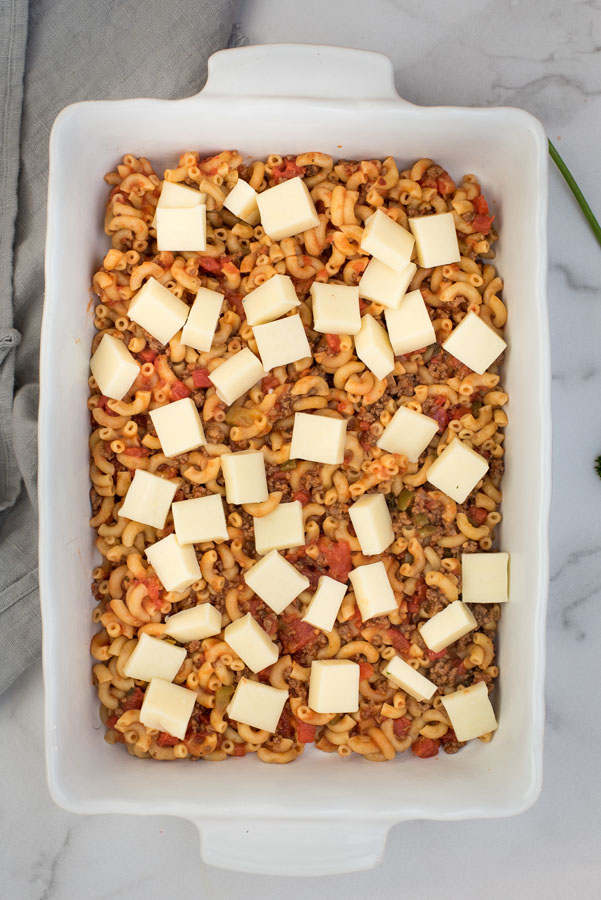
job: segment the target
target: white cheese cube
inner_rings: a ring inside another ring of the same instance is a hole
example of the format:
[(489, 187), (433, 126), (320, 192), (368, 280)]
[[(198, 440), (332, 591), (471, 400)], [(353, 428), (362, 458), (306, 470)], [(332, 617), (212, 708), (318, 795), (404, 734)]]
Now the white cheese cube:
[(384, 379), (394, 369), (394, 355), (393, 350), (385, 330), (372, 315), (368, 314), (362, 317), (360, 331), (355, 336), (355, 347), (358, 358), (373, 372), (377, 379)]
[(314, 330), (323, 333), (356, 335), (361, 327), (361, 321), (359, 301), (359, 291), (357, 287), (335, 284), (314, 282), (311, 288)]
[(281, 556), (276, 550), (272, 550), (247, 571), (244, 575), (244, 581), (276, 614), (280, 614), (300, 593), (309, 587), (309, 580), (304, 576), (290, 563)]
[(311, 351), (300, 315), (296, 314), (279, 320), (253, 327), (253, 333), (256, 340), (263, 367), (267, 371), (281, 365), (285, 365), (307, 357), (311, 357)]
[(253, 326), (267, 323), (279, 318), (300, 305), (292, 280), (288, 275), (276, 274), (250, 292), (243, 300), (243, 304), (248, 324)]
[(464, 603), (502, 603), (508, 601), (508, 572), (509, 554), (504, 552), (489, 552), (485, 553), (476, 553), (462, 554), (461, 562), (462, 570), (462, 598)]
[(486, 683), (481, 681), (465, 689), (442, 696), (442, 704), (445, 708), (458, 741), (467, 741), (489, 733), (497, 729), (498, 725), (492, 705), (490, 701)]
[(224, 635), (225, 641), (252, 672), (256, 673), (263, 670), (277, 661), (279, 654), (278, 649), (267, 633), (258, 623), (249, 612), (244, 616), (237, 619), (225, 628)]
[(334, 465), (343, 463), (346, 437), (346, 419), (307, 413), (295, 413), (290, 452), (290, 459), (300, 459)]
[(463, 503), (470, 493), (484, 476), (489, 468), (488, 462), (479, 454), (456, 437), (445, 449), (430, 467), (427, 474), (428, 481), (458, 503)]
[(404, 406), (400, 406), (386, 427), (377, 442), (377, 446), (386, 451), (392, 453), (406, 455), (410, 462), (417, 462), (421, 454), (429, 444), (438, 430), (438, 423), (430, 417)]
[(400, 271), (393, 269), (373, 257), (368, 264), (359, 282), (359, 296), (391, 309), (397, 309), (401, 302), (417, 270), (416, 264), (410, 262)]
[(199, 205), (194, 207), (184, 208), (157, 207), (155, 216), (156, 224), (158, 250), (162, 252), (166, 251), (179, 252), (193, 252), (206, 250), (206, 205)]
[(227, 196), (224, 202), (224, 207), (236, 216), (251, 225), (256, 225), (259, 221), (259, 212), (257, 204), (258, 193), (246, 182), (239, 178), (235, 185)]
[(419, 265), (425, 269), (461, 261), (456, 231), (452, 212), (408, 219), (409, 224), (415, 239)]
[(292, 548), (304, 545), (305, 541), (302, 506), (299, 500), (285, 503), (281, 503), (270, 513), (262, 517), (253, 517), (255, 545), (257, 553), (261, 555), (267, 554), (270, 550)]
[(177, 209), (190, 208), (206, 204), (206, 194), (199, 191), (188, 186), (173, 182), (163, 181), (157, 207), (158, 208), (173, 208)]
[(193, 545), (192, 544), (180, 545), (174, 533), (146, 548), (145, 553), (159, 580), (167, 591), (182, 591), (201, 578), (200, 570)]
[(382, 560), (374, 563), (361, 566), (350, 571), (349, 576), (354, 591), (357, 604), (363, 621), (382, 615), (397, 611), (398, 605), (388, 577), (386, 569)]
[(458, 325), (442, 345), (445, 350), (476, 373), (483, 374), (506, 348), (506, 342), (472, 310)]
[(186, 656), (186, 649), (182, 647), (177, 647), (170, 643), (151, 636), (146, 633), (142, 633), (135, 648), (124, 666), (123, 671), (126, 677), (149, 682), (155, 677), (170, 681), (175, 678)]
[(127, 314), (130, 319), (138, 324), (162, 344), (167, 344), (171, 339), (183, 326), (187, 318), (189, 311), (187, 304), (177, 297), (151, 276), (138, 291), (131, 300)]
[(419, 702), (430, 699), (437, 690), (437, 685), (415, 670), (399, 656), (394, 656), (390, 660), (386, 660), (382, 668), (382, 673), (394, 684), (402, 689)]
[(232, 404), (265, 376), (265, 372), (259, 360), (247, 346), (240, 350), (211, 372), (210, 379), (215, 387), (218, 398), (228, 405)]
[(246, 450), (241, 452), (222, 454), (221, 459), (221, 467), (224, 478), (227, 503), (232, 504), (243, 504), (263, 502), (268, 499), (268, 489), (265, 468), (265, 461), (262, 451)]
[(436, 342), (436, 334), (425, 303), (419, 289), (405, 295), (397, 309), (384, 311), (385, 319), (389, 337), (395, 356), (404, 355), (426, 347)]
[(167, 617), (165, 624), (165, 633), (183, 644), (195, 640), (199, 640), (216, 635), (221, 631), (222, 615), (216, 608), (209, 603), (205, 602), (193, 607), (186, 609)]
[(364, 495), (349, 507), (349, 515), (364, 555), (376, 555), (382, 553), (394, 541), (394, 534), (391, 518), (384, 495), (380, 493), (373, 493)]
[(359, 681), (360, 669), (358, 664), (350, 660), (340, 659), (314, 660), (311, 665), (308, 704), (311, 709), (318, 713), (352, 713), (357, 711), (359, 707)]
[(121, 400), (131, 387), (139, 373), (140, 369), (139, 365), (122, 341), (110, 335), (105, 333), (90, 361), (90, 369), (102, 394), (112, 399)]
[(317, 589), (313, 596), (304, 616), (303, 620), (327, 633), (332, 631), (343, 600), (347, 590), (347, 585), (326, 576), (320, 576)]
[(192, 398), (187, 397), (150, 410), (149, 414), (154, 426), (164, 454), (169, 458), (187, 452), (200, 446), (206, 444), (202, 423), (198, 410)]
[(319, 219), (314, 204), (307, 187), (301, 178), (297, 176), (258, 194), (257, 201), (262, 225), (267, 235), (277, 241), (300, 233), (319, 225)]
[(217, 540), (228, 540), (228, 534), (222, 498), (220, 494), (212, 494), (205, 496), (187, 500), (174, 502), (172, 508), (176, 536), (178, 541), (181, 545)]
[(140, 722), (148, 728), (163, 731), (181, 740), (185, 738), (188, 725), (197, 697), (197, 692), (182, 687), (159, 678), (153, 678), (145, 692), (143, 703), (140, 712)]
[(421, 635), (427, 647), (435, 653), (440, 652), (475, 628), (477, 623), (470, 609), (462, 601), (458, 600), (451, 603), (444, 609), (430, 618), (420, 628)]
[(186, 322), (183, 328), (181, 338), (182, 343), (199, 351), (206, 352), (210, 350), (224, 299), (224, 294), (201, 287), (197, 293)]
[(119, 516), (159, 529), (163, 528), (175, 493), (177, 489), (177, 484), (168, 480), (139, 469), (135, 473), (119, 512)]
[(381, 210), (378, 210), (365, 220), (365, 226), (361, 242), (361, 248), (381, 262), (399, 272), (403, 271), (411, 260), (414, 243), (414, 238), (411, 233)]
[(285, 704), (288, 697), (288, 691), (274, 688), (268, 685), (242, 677), (239, 682), (226, 712), (229, 718), (236, 722), (241, 722), (252, 727), (274, 733), (277, 727)]

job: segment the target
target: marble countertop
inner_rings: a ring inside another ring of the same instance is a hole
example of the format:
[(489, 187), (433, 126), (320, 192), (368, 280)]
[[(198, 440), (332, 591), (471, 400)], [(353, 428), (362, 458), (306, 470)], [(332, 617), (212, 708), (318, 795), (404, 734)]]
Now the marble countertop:
[[(192, 887), (197, 898), (244, 895), (249, 900), (274, 896), (327, 898), (334, 889), (351, 897), (390, 893), (440, 897), (450, 894), (470, 900), (483, 895), (489, 900), (540, 895), (551, 900), (568, 895), (601, 898), (601, 779), (599, 775), (600, 716), (596, 712), (598, 649), (594, 641), (601, 625), (601, 483), (593, 471), (593, 458), (601, 452), (601, 360), (598, 341), (601, 334), (601, 252), (558, 172), (550, 167), (550, 305), (553, 361), (554, 485), (551, 527), (551, 586), (548, 627), (547, 719), (544, 790), (536, 806), (519, 817), (502, 820), (448, 823), (414, 822), (397, 826), (390, 834), (385, 859), (376, 871), (311, 881), (247, 876), (206, 867), (200, 862), (197, 831), (191, 823), (174, 818), (109, 816), (77, 817), (55, 807), (48, 794), (44, 770), (41, 666), (34, 666), (0, 701), (0, 730), (3, 750), (0, 777), (0, 880), (3, 896), (18, 900), (145, 900), (186, 895)], [(601, 210), (601, 3), (554, 0), (426, 0), (350, 0), (328, 3), (323, 0), (248, 0), (240, 10), (240, 35), (252, 43), (287, 41), (330, 43), (382, 51), (393, 59), (399, 93), (410, 101), (427, 105), (511, 105), (526, 108), (540, 119), (575, 174), (598, 216)]]

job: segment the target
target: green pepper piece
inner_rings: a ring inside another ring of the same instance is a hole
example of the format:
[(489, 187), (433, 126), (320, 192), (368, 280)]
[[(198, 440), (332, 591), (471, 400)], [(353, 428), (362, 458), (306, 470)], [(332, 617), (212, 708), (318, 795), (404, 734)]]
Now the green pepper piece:
[(283, 470), (290, 470), (295, 468), (297, 463), (296, 459), (291, 459), (281, 464), (280, 465), (280, 469)]
[(423, 513), (418, 513), (413, 516), (414, 521), (417, 526), (422, 526), (428, 524), (428, 516)]
[(480, 400), (474, 400), (471, 406), (473, 418), (477, 418), (478, 417), (483, 404)]
[(414, 492), (411, 491), (403, 487), (396, 500), (397, 509), (400, 511), (404, 511), (408, 510), (412, 503), (414, 498)]
[(431, 524), (422, 526), (418, 530), (419, 537), (423, 539), (429, 537), (436, 532), (437, 526)]

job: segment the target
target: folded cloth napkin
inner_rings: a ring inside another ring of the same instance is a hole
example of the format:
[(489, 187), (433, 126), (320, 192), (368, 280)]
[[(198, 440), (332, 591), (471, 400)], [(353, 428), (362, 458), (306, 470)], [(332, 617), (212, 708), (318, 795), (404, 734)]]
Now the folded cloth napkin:
[(0, 163), (0, 413), (0, 693), (40, 655), (41, 632), (37, 575), (36, 420), (37, 416), (39, 337), (43, 298), (43, 258), (45, 231), (49, 133), (54, 119), (62, 107), (79, 100), (148, 96), (177, 99), (196, 93), (205, 81), (208, 55), (228, 45), (238, 3), (234, 0), (110, 0), (96, 3), (75, 0), (4, 0), (0, 4), (0, 121), (2, 152)]

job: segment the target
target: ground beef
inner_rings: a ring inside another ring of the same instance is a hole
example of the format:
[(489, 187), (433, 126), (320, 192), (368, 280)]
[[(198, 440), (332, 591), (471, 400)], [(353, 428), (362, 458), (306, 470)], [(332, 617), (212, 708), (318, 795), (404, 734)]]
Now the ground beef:
[(473, 553), (479, 551), (479, 546), (477, 542), (472, 540), (470, 540), (461, 545), (461, 553)]
[(486, 631), (493, 630), (497, 620), (497, 616), (495, 613), (495, 608), (494, 604), (472, 604), (470, 608), (478, 624), (478, 628), (482, 628)]
[(388, 391), (392, 397), (407, 396), (412, 397), (415, 392), (415, 386), (417, 379), (415, 375), (407, 374), (391, 379), (393, 383), (389, 386)]
[(429, 372), (437, 382), (445, 382), (454, 376), (456, 372), (457, 364), (456, 360), (452, 357), (448, 353), (441, 349), (439, 353), (433, 355), (428, 365)]
[(445, 597), (439, 589), (431, 587), (426, 590), (426, 598), (422, 606), (423, 611), (427, 616), (429, 618), (444, 609), (448, 604)]
[(435, 661), (431, 667), (427, 671), (427, 677), (440, 688), (449, 687), (455, 687), (457, 683), (457, 675), (458, 669), (457, 660), (445, 657)]
[(215, 423), (211, 423), (205, 426), (205, 433), (208, 443), (218, 444), (224, 442), (225, 435), (221, 425)]
[(497, 486), (500, 484), (504, 471), (504, 459), (496, 457), (491, 461), (489, 471), (490, 477), (494, 485)]
[(299, 398), (290, 394), (289, 392), (283, 393), (279, 395), (278, 399), (270, 414), (270, 418), (276, 419), (285, 418), (294, 412), (294, 404)]

